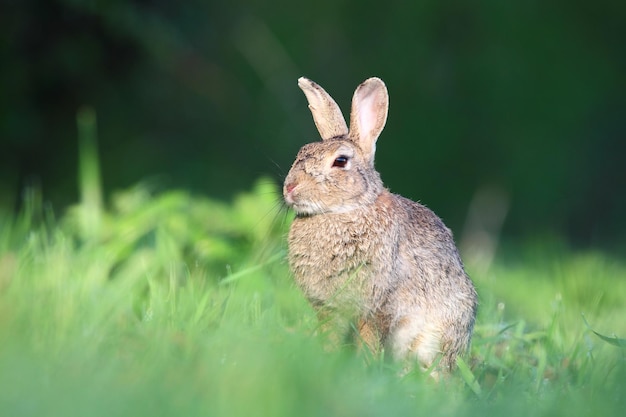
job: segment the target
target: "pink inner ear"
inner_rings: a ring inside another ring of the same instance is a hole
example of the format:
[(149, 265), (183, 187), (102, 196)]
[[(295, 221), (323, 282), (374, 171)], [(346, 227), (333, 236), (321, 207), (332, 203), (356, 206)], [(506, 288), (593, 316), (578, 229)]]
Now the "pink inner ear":
[(375, 91), (371, 92), (360, 100), (358, 114), (358, 125), (359, 132), (363, 139), (371, 137), (378, 121), (378, 116), (377, 95)]

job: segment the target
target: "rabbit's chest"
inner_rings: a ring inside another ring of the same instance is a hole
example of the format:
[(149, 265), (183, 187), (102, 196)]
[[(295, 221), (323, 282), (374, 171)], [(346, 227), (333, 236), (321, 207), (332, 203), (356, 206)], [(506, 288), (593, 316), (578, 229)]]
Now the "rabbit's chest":
[(382, 243), (379, 237), (374, 234), (363, 224), (356, 222), (326, 222), (322, 219), (296, 219), (292, 225), (289, 238), (289, 258), (296, 282), (303, 290), (309, 299), (325, 302), (329, 300), (361, 299), (372, 292), (372, 277), (377, 269), (376, 250)]

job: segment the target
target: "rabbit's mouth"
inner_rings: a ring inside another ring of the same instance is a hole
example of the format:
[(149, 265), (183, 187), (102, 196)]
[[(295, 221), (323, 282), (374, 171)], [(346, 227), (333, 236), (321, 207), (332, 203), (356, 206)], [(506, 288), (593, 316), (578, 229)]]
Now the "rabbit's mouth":
[(289, 207), (293, 209), (298, 217), (308, 217), (323, 214), (338, 214), (350, 212), (363, 206), (358, 200), (325, 201), (324, 199), (311, 198), (301, 191), (298, 184), (289, 182), (284, 185), (283, 192), (284, 201)]
[(299, 184), (295, 182), (286, 182), (283, 189), (284, 202), (295, 211), (298, 216), (309, 216), (323, 211), (321, 206), (308, 200), (302, 198), (297, 189)]
[(291, 207), (295, 212), (297, 217), (309, 217), (317, 215), (330, 214), (338, 214), (347, 213), (359, 208), (359, 204), (343, 204), (338, 206), (326, 205), (320, 202), (312, 201), (304, 201), (300, 200), (296, 201), (290, 196), (285, 196), (285, 201), (289, 207)]
[(306, 217), (314, 215), (321, 214), (328, 212), (329, 211), (319, 204), (313, 202), (303, 201), (296, 201), (290, 196), (286, 196), (285, 201), (289, 207), (293, 209), (298, 217)]
[(285, 203), (294, 210), (298, 217), (306, 217), (318, 214), (321, 214), (329, 212), (327, 207), (319, 202), (303, 197), (298, 189), (298, 184), (289, 182), (284, 185), (283, 194)]

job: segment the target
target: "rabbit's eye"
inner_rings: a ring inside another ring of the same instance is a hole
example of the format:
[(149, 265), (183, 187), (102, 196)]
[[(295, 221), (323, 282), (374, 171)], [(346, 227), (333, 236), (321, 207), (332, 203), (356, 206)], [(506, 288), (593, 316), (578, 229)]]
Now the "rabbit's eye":
[(333, 166), (334, 167), (345, 168), (348, 162), (348, 157), (343, 155), (338, 157), (334, 160), (332, 167)]

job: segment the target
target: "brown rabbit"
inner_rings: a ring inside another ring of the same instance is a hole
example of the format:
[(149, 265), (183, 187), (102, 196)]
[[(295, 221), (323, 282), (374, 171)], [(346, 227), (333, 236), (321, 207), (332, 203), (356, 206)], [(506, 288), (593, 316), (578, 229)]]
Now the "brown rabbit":
[(332, 330), (335, 342), (349, 331), (351, 324), (357, 327), (359, 340), (375, 354), (383, 348), (395, 358), (406, 361), (417, 360), (423, 369), (429, 368), (441, 357), (439, 368), (445, 371), (453, 370), (457, 356), (469, 348), (477, 307), (477, 294), (464, 268), (450, 231), (430, 209), (386, 190), (374, 165), (375, 144), (386, 122), (388, 107), (388, 94), (385, 84), (379, 78), (370, 78), (357, 87), (353, 97), (349, 131), (337, 103), (318, 85), (307, 78), (299, 78), (298, 84), (305, 94), (317, 128), (323, 140), (305, 145), (300, 150), (285, 180), (283, 191), (285, 202), (297, 212), (289, 233), (289, 262), (297, 283), (317, 311), (326, 330)]

